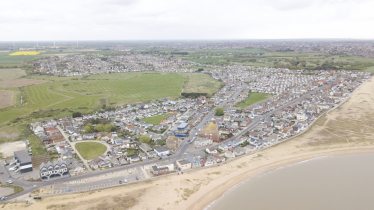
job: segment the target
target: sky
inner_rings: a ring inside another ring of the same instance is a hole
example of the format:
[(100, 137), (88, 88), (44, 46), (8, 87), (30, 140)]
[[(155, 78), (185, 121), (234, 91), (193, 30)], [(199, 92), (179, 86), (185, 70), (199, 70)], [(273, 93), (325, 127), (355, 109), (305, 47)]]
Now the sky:
[(14, 0), (8, 1), (2, 0), (0, 8), (0, 41), (28, 41), (89, 40), (159, 40), (254, 39), (289, 39), (312, 38), (337, 38), (374, 39), (374, 31), (373, 27), (374, 19), (374, 0), (225, 0), (113, 0)]

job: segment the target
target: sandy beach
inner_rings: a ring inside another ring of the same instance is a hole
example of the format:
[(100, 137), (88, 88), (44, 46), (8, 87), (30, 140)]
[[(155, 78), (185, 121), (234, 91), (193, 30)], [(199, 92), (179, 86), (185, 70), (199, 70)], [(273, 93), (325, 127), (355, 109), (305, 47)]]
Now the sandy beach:
[(95, 191), (46, 198), (31, 205), (18, 203), (5, 205), (3, 209), (106, 209), (154, 209), (159, 210), (176, 209), (201, 210), (215, 200), (219, 198), (230, 188), (258, 173), (274, 168), (322, 156), (374, 153), (374, 128), (370, 125), (374, 125), (374, 83), (369, 81), (362, 85), (358, 90), (354, 92), (349, 100), (333, 111), (317, 120), (310, 130), (304, 134), (272, 147), (254, 154), (246, 156), (222, 165), (185, 173), (180, 175), (161, 177), (156, 180), (143, 182), (131, 185)]

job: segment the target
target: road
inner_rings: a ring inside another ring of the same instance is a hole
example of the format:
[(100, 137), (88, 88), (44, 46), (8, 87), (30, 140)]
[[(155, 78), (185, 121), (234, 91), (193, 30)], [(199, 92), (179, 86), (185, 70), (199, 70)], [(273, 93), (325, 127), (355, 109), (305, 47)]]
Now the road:
[[(120, 171), (125, 169), (129, 169), (146, 165), (154, 164), (160, 160), (156, 159), (140, 162), (134, 163), (127, 165), (119, 167), (102, 170), (98, 170), (78, 176), (61, 179), (61, 181), (66, 182), (74, 181), (79, 180), (110, 173)], [(178, 153), (170, 156), (166, 156), (161, 160), (171, 160), (175, 161), (181, 159), (191, 144), (187, 140), (192, 140), (196, 135), (197, 131), (205, 126), (205, 125), (214, 115), (214, 109), (212, 109), (195, 128), (191, 131), (192, 133), (189, 137), (185, 139)], [(269, 117), (280, 110), (285, 108), (319, 91), (327, 85), (325, 85), (300, 97), (287, 103), (260, 117), (255, 118), (253, 122), (246, 128), (241, 131), (236, 135), (229, 139), (236, 139), (240, 137), (248, 131), (257, 125), (262, 120)], [(31, 192), (39, 188), (44, 186), (53, 185), (55, 181), (31, 182), (21, 181), (12, 179), (15, 185), (18, 185), (24, 187), (24, 191), (15, 195), (9, 197), (8, 199), (13, 199)], [(229, 99), (218, 105), (222, 107), (228, 103), (233, 101), (246, 87), (246, 85), (241, 88)], [(1, 162), (0, 167), (0, 171), (4, 171), (4, 174), (0, 176), (4, 181), (8, 179), (5, 178), (10, 175), (5, 175), (7, 172)]]

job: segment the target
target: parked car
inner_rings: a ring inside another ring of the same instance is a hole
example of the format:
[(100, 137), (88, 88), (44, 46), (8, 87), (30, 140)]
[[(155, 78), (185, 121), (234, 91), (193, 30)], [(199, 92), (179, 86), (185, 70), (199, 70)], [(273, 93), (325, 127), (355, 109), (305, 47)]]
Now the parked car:
[(2, 170), (1, 172), (0, 170), (0, 174), (3, 174)]
[(7, 197), (2, 197), (1, 200), (4, 201), (2, 200), (7, 200)]
[(139, 179), (136, 175), (136, 180), (140, 180)]
[(8, 180), (7, 183), (12, 184), (13, 183), (12, 180)]
[(128, 182), (127, 179), (124, 179), (124, 183), (127, 183)]
[(119, 184), (122, 184), (122, 181), (119, 181)]

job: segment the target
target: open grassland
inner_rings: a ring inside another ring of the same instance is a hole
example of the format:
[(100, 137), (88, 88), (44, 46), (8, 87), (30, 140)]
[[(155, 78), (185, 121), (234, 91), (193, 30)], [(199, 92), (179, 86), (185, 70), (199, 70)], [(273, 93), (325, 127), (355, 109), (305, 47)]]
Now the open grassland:
[(220, 82), (216, 80), (212, 79), (210, 75), (198, 73), (182, 73), (182, 74), (185, 78), (185, 82), (183, 88), (183, 92), (190, 93), (209, 93), (207, 94), (212, 95), (218, 90), (219, 90), (224, 83)]
[(0, 108), (8, 106), (11, 106), (13, 102), (13, 93), (12, 91), (4, 90), (0, 90)]
[(73, 91), (80, 93), (85, 93), (95, 95), (107, 95), (109, 103), (116, 103), (121, 102), (128, 103), (132, 103), (162, 98), (176, 96), (180, 95), (184, 80), (183, 76), (176, 74), (144, 74), (142, 75), (131, 79), (123, 80), (94, 80), (86, 82), (82, 82), (78, 84), (66, 86), (65, 89)]
[(170, 114), (164, 114), (166, 115), (152, 116), (154, 117), (144, 118), (140, 120), (154, 125), (155, 125), (159, 124), (162, 120), (166, 119)]
[(249, 97), (244, 101), (237, 104), (235, 105), (242, 108), (244, 108), (251, 105), (259, 102), (268, 98), (272, 96), (271, 94), (258, 93), (252, 92), (254, 93), (250, 93)]
[(101, 155), (106, 151), (107, 147), (104, 145), (100, 143), (92, 142), (83, 142), (79, 143), (76, 143), (75, 146), (77, 150), (85, 160), (90, 160)]
[(0, 69), (0, 81), (11, 80), (17, 79), (21, 77), (26, 75), (25, 71), (20, 69), (21, 68), (9, 68), (5, 69)]
[[(0, 81), (0, 86), (14, 93), (13, 101), (13, 105), (18, 107), (9, 107), (0, 109), (0, 124), (20, 117), (35, 111), (59, 110), (65, 114), (70, 115), (62, 110), (67, 109), (71, 110), (82, 109), (93, 109), (102, 104), (119, 105), (150, 101), (150, 100), (162, 98), (178, 98), (183, 88), (184, 92), (191, 91), (211, 94), (217, 91), (222, 83), (212, 79), (209, 75), (197, 73), (183, 74), (148, 72), (131, 72), (127, 73), (95, 75), (84, 77), (51, 77), (47, 76), (33, 77), (28, 77), (31, 79), (21, 79), (9, 81)], [(20, 107), (20, 96), (21, 92), (23, 97), (23, 103)], [(60, 114), (53, 112), (53, 118)]]

